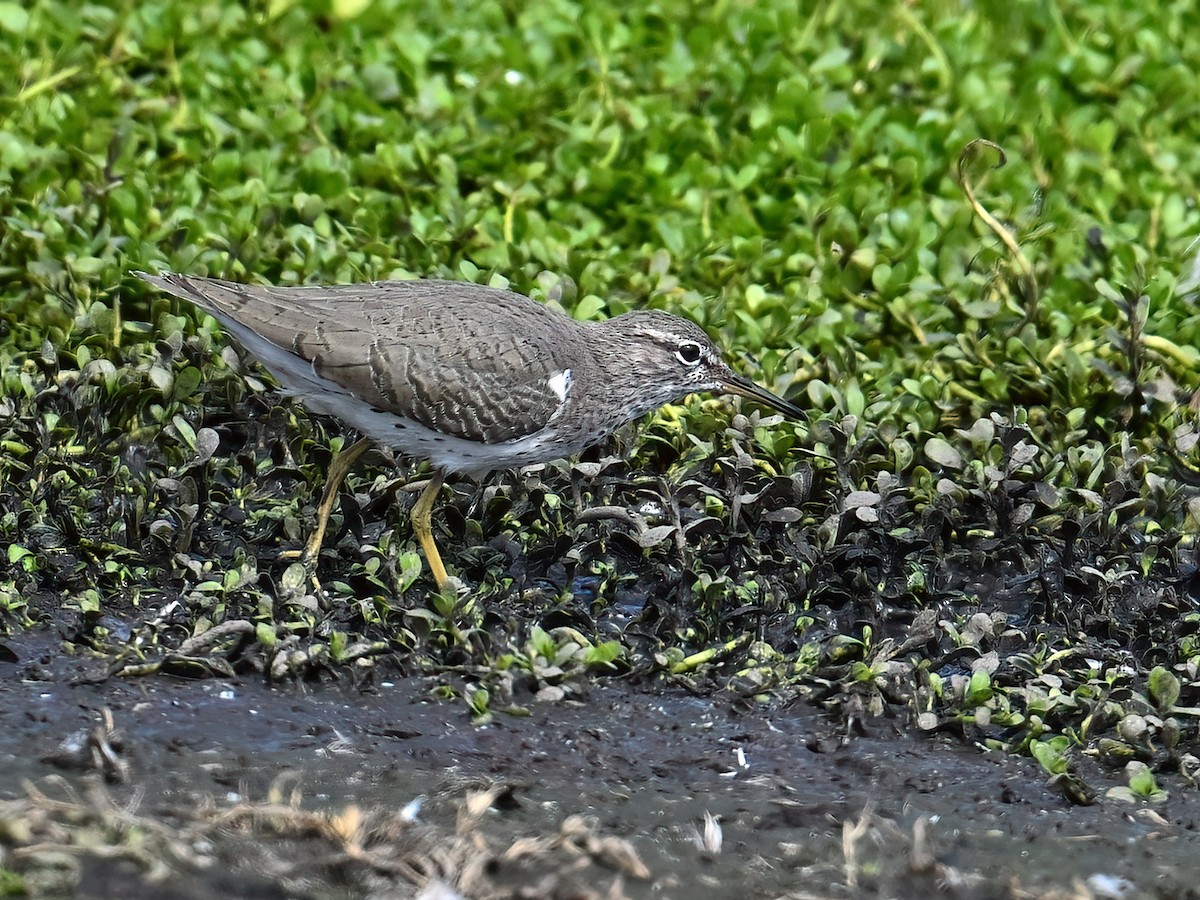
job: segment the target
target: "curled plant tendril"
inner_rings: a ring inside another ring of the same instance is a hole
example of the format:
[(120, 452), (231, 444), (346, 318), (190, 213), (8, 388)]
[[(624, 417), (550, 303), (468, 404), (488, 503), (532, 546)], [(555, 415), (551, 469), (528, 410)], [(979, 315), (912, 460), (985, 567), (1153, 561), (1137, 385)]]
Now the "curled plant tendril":
[(1010, 231), (985, 208), (976, 196), (966, 170), (968, 163), (974, 158), (981, 147), (994, 150), (999, 158), (994, 168), (1000, 168), (1007, 164), (1007, 156), (999, 144), (980, 138), (971, 141), (964, 147), (957, 160), (956, 180), (976, 214), (1005, 245), (1017, 267), (1024, 283), (1027, 303), (1023, 324), (1032, 320), (1036, 312), (1039, 295), (1038, 288), (1031, 265)]

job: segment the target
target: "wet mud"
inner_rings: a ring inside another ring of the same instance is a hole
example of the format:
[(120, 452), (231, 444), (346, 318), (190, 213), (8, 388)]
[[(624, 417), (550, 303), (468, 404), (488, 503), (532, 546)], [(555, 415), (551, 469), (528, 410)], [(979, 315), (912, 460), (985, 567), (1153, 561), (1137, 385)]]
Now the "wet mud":
[[(0, 671), (0, 794), (9, 818), (47, 816), (50, 802), (70, 798), (79, 821), (88, 807), (110, 803), (151, 831), (178, 832), (186, 851), (168, 853), (157, 869), (137, 854), (72, 849), (64, 875), (47, 880), (15, 820), (5, 823), (4, 867), (25, 874), (38, 895), (186, 897), (523, 896), (667, 897), (1198, 896), (1200, 797), (1184, 784), (1163, 780), (1171, 795), (1164, 803), (1137, 805), (1106, 799), (1079, 807), (1055, 790), (1034, 761), (983, 752), (950, 735), (914, 735), (893, 720), (877, 719), (847, 736), (816, 706), (771, 707), (616, 679), (589, 684), (578, 695), (532, 706), (529, 716), (499, 715), (487, 726), (474, 725), (464, 703), (433, 700), (427, 679), (377, 680), (367, 689), (345, 682), (272, 685), (260, 678), (106, 677), (103, 661), (68, 655), (51, 631), (5, 639)], [(344, 824), (349, 810), (356, 817), (388, 817), (393, 838), (411, 822), (425, 829), (425, 855), (453, 844), (457, 859), (393, 866), (368, 852), (377, 838), (330, 842), (329, 829), (293, 827), (302, 815)]]

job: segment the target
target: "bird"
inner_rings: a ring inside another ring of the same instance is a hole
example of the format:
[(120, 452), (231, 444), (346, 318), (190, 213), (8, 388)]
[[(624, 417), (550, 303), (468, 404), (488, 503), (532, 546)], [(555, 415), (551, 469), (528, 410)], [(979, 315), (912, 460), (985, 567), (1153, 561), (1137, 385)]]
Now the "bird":
[(140, 279), (211, 314), (240, 346), (272, 373), (284, 392), (313, 412), (334, 416), (363, 436), (334, 458), (303, 558), (315, 564), (341, 481), (372, 443), (388, 447), (410, 458), (430, 460), (434, 472), (411, 509), (411, 526), (440, 592), (454, 590), (432, 534), (432, 508), (448, 473), (473, 476), (568, 457), (602, 441), (622, 425), (695, 392), (738, 394), (797, 421), (806, 417), (803, 409), (732, 370), (705, 331), (692, 321), (662, 310), (635, 310), (600, 321), (580, 321), (517, 292), (465, 282), (431, 279), (398, 280), (335, 285), (269, 286), (167, 272), (157, 275), (138, 271)]

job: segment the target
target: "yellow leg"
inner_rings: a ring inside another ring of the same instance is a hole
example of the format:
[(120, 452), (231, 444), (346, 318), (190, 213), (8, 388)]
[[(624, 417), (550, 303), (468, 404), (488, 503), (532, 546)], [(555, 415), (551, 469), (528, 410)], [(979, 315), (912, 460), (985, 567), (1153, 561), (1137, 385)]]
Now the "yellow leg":
[(444, 480), (444, 472), (436, 470), (413, 506), (411, 513), (411, 520), (414, 533), (422, 549), (439, 589), (444, 592), (451, 586), (432, 534), (431, 523), (431, 511)]
[(330, 515), (337, 499), (339, 489), (347, 473), (372, 444), (369, 438), (362, 438), (348, 448), (344, 449), (335, 456), (328, 471), (326, 487), (318, 511), (316, 527), (307, 542), (301, 558), (306, 563), (314, 564), (319, 554)]

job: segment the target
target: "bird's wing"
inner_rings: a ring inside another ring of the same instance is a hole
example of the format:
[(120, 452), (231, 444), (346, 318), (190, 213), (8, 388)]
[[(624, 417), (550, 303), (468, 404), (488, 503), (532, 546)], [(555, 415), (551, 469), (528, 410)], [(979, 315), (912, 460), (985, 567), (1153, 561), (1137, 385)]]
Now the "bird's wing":
[(545, 328), (561, 314), (518, 294), (467, 283), (426, 280), (295, 288), (245, 285), (221, 280), (170, 274), (155, 276), (138, 273), (143, 279), (210, 312), (238, 342), (278, 378), (282, 386), (322, 412), (337, 414), (338, 394), (349, 395), (373, 407), (408, 418), (444, 434), (488, 444), (514, 440), (542, 430), (562, 406), (570, 381), (570, 351)]

